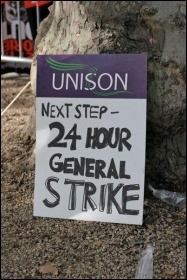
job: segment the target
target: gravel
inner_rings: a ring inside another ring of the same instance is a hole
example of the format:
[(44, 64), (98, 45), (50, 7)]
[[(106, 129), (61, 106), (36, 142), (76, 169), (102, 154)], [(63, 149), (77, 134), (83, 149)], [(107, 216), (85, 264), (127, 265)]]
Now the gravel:
[[(33, 143), (22, 139), (22, 130), (29, 117), (29, 109), (34, 101), (29, 87), (8, 110), (2, 117), (1, 176), (2, 181), (1, 188), (1, 198), (2, 202), (1, 213), (1, 238), (1, 279), (129, 279), (134, 279), (140, 254), (149, 244), (154, 247), (153, 258), (153, 279), (186, 279), (186, 208), (180, 209), (174, 209), (156, 198), (147, 190), (145, 191), (144, 222), (143, 226), (67, 220), (50, 218), (33, 217), (34, 170), (25, 171), (24, 162), (30, 154)], [(27, 82), (27, 78), (19, 77), (18, 78), (6, 79), (1, 80), (2, 92), (2, 104), (1, 109), (6, 107)]]

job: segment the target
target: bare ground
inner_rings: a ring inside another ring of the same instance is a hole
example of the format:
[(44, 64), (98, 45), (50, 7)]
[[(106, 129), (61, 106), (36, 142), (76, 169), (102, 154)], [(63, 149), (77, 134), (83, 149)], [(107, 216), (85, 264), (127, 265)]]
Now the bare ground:
[[(24, 164), (30, 153), (33, 142), (25, 142), (22, 137), (22, 130), (29, 117), (29, 109), (34, 101), (29, 88), (19, 98), (8, 110), (3, 116), (1, 121), (2, 125), (1, 166), (1, 177), (2, 181), (1, 188), (1, 219), (1, 238), (1, 279), (119, 279), (134, 279), (140, 253), (150, 244), (154, 247), (153, 257), (154, 261), (153, 279), (186, 279), (186, 209), (175, 209), (153, 197), (147, 190), (145, 193), (144, 218), (147, 218), (143, 226), (104, 223), (33, 217), (34, 170), (25, 171)], [(27, 82), (29, 78), (1, 80), (2, 96), (2, 103), (1, 108), (5, 108)]]

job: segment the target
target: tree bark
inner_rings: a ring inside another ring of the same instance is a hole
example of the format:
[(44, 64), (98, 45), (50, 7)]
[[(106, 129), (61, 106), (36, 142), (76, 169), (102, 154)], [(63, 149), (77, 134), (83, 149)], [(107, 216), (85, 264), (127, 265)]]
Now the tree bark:
[[(186, 159), (185, 154), (186, 124), (185, 113), (186, 109), (185, 98), (185, 69), (186, 65), (185, 42), (185, 37), (186, 1), (129, 1), (54, 1), (52, 9), (49, 15), (40, 25), (39, 32), (35, 41), (35, 50), (31, 70), (31, 81), (34, 95), (36, 91), (36, 58), (37, 54), (90, 54), (113, 53), (147, 53), (148, 57), (148, 83), (147, 118), (147, 141), (146, 164), (146, 181), (151, 183), (157, 188), (162, 188), (181, 191), (185, 189), (185, 174)], [(26, 129), (25, 137), (35, 138), (34, 106), (31, 113), (31, 119)], [(33, 165), (33, 160), (29, 163)]]

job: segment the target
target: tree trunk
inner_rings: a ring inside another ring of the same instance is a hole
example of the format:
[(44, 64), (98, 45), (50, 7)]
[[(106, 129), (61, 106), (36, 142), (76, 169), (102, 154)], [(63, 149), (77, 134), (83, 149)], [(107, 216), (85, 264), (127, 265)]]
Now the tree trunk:
[[(185, 113), (186, 109), (185, 98), (185, 49), (185, 37), (186, 1), (141, 1), (54, 1), (52, 9), (48, 17), (41, 23), (38, 35), (35, 41), (35, 51), (31, 71), (31, 81), (34, 95), (36, 91), (36, 54), (90, 54), (113, 53), (147, 53), (148, 57), (148, 83), (147, 118), (147, 141), (146, 164), (146, 181), (151, 183), (157, 188), (163, 188), (180, 191), (185, 189), (185, 146), (186, 124)], [(34, 111), (34, 106), (31, 113), (31, 121), (26, 129), (25, 137), (35, 137)]]

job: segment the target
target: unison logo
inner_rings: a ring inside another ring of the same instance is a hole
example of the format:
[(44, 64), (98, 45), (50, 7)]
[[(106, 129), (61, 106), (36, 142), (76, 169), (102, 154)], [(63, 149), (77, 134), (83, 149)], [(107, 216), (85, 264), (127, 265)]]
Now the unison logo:
[[(53, 73), (52, 80), (52, 85), (53, 89), (58, 90), (64, 89), (68, 90), (69, 88), (73, 86), (75, 90), (88, 90), (97, 95), (102, 96), (108, 96), (127, 93), (133, 93), (128, 90), (128, 73), (124, 73), (124, 76), (122, 77), (117, 73), (111, 74), (106, 72), (98, 75), (97, 72), (97, 68), (82, 64), (72, 63), (65, 63), (59, 62), (51, 58), (47, 58), (47, 63), (49, 64), (50, 68), (55, 70), (62, 71), (60, 84), (58, 76), (58, 86), (56, 80), (56, 73)], [(78, 70), (88, 70), (88, 73), (84, 73)], [(75, 71), (75, 73), (71, 74), (68, 72)], [(117, 90), (120, 86), (121, 90)]]

